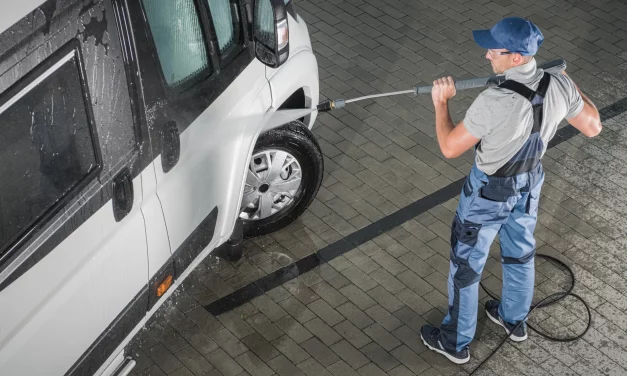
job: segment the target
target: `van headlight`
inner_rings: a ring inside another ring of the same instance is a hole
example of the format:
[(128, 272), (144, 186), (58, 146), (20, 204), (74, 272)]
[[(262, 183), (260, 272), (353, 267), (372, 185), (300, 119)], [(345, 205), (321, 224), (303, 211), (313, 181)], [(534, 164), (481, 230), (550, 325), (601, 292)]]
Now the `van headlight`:
[(289, 29), (287, 19), (283, 19), (277, 23), (277, 36), (278, 48), (279, 50), (283, 50), (288, 44), (289, 40)]

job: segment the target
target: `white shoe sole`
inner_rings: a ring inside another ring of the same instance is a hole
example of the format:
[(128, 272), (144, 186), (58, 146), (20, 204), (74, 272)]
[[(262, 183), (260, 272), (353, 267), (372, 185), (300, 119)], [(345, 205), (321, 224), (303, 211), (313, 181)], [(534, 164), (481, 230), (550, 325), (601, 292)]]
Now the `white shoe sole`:
[(508, 334), (510, 339), (515, 342), (520, 342), (525, 341), (528, 337), (526, 333), (524, 337), (520, 337), (510, 334), (509, 330), (497, 319), (495, 318), (486, 310), (486, 313), (489, 319), (496, 324), (502, 327), (506, 332)]
[(467, 363), (470, 359), (470, 355), (468, 355), (468, 357), (464, 359), (460, 359), (453, 357), (449, 354), (441, 349), (435, 348), (429, 345), (424, 339), (421, 332), (420, 332), (420, 336), (424, 345), (429, 349), (443, 355), (452, 362), (459, 365)]

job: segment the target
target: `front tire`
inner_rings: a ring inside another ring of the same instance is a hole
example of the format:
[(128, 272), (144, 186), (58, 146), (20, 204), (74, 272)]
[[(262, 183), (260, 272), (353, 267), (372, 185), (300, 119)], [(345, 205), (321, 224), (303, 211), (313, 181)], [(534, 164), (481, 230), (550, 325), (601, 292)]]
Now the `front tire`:
[(323, 178), (324, 160), (319, 146), (310, 130), (301, 121), (294, 121), (282, 127), (272, 130), (260, 136), (256, 145), (249, 165), (240, 216), (243, 220), (244, 237), (248, 238), (262, 236), (282, 229), (298, 218), (308, 207), (316, 196)]

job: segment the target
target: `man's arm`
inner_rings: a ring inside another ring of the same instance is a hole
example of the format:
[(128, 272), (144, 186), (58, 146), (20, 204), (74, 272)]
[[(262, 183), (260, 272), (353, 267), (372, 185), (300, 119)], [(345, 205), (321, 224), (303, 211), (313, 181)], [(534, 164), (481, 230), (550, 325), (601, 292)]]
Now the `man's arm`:
[(456, 92), (453, 79), (449, 77), (439, 79), (435, 81), (432, 91), (432, 98), (434, 103), (436, 119), (436, 134), (441, 151), (446, 158), (456, 158), (477, 144), (480, 140), (468, 132), (464, 125), (463, 121), (456, 126), (454, 125), (450, 116), (448, 105), (448, 100), (454, 96)]
[[(573, 84), (581, 96), (584, 102), (584, 106), (581, 112), (576, 116), (567, 120), (568, 122), (582, 133), (588, 137), (593, 137), (597, 135), (601, 132), (602, 126), (599, 113), (595, 105), (579, 88), (573, 80)], [(561, 72), (567, 76), (566, 72)]]

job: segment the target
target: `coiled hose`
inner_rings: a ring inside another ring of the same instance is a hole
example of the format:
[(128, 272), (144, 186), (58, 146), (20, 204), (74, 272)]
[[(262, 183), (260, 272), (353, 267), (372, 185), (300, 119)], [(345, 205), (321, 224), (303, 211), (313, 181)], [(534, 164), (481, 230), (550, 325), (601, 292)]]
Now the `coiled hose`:
[[(571, 278), (571, 285), (566, 291), (553, 294), (544, 298), (537, 303), (531, 306), (530, 310), (523, 320), (516, 325), (512, 332), (525, 322), (531, 313), (537, 309), (550, 306), (562, 300), (567, 296), (571, 296), (582, 302), (588, 314), (588, 322), (584, 331), (576, 336), (572, 337), (563, 337), (565, 338), (554, 337), (541, 331), (527, 323), (527, 327), (541, 336), (551, 341), (560, 342), (573, 342), (583, 337), (588, 331), (592, 324), (590, 308), (584, 299), (578, 295), (572, 292), (574, 288), (576, 279), (571, 268), (562, 261), (554, 257), (543, 254), (536, 254), (536, 257), (543, 258), (562, 266), (567, 270)], [(491, 352), (489, 356), (485, 359), (469, 374), (472, 375), (486, 363), (503, 345), (509, 337), (507, 334), (495, 349)], [(487, 294), (492, 298), (500, 301), (500, 297), (495, 295), (480, 282), (480, 285)]]

